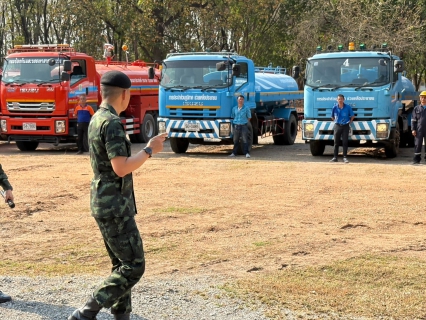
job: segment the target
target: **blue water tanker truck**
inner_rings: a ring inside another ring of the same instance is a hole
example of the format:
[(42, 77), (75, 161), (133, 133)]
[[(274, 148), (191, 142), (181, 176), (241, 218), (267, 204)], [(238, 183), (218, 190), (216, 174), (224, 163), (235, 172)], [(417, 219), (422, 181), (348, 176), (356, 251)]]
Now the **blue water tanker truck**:
[(323, 155), (326, 145), (333, 145), (333, 129), (334, 123), (331, 119), (331, 112), (339, 93), (345, 96), (345, 102), (351, 106), (355, 115), (355, 120), (350, 124), (349, 146), (363, 146), (384, 147), (385, 154), (389, 158), (396, 157), (400, 147), (414, 147), (414, 140), (411, 133), (411, 114), (413, 107), (417, 104), (418, 93), (412, 83), (402, 75), (404, 71), (404, 62), (390, 52), (385, 44), (380, 49), (367, 51), (363, 45), (356, 51), (354, 43), (349, 43), (348, 50), (344, 51), (340, 45), (340, 50), (323, 52), (319, 46), (317, 53), (307, 60), (304, 94), (304, 119), (302, 123), (302, 133), (303, 139), (309, 141), (311, 154), (315, 156)]
[(253, 61), (247, 58), (231, 52), (192, 52), (190, 53), (170, 53), (162, 63), (162, 71), (159, 92), (159, 108), (158, 129), (159, 133), (167, 132), (169, 137), (172, 150), (176, 153), (186, 153), (189, 144), (233, 144), (233, 131), (231, 115), (232, 108), (237, 104), (237, 96), (242, 94), (245, 98), (245, 105), (249, 107), (252, 115), (249, 127), (249, 149), (253, 143), (258, 144), (258, 137), (272, 136), (275, 145), (292, 145), (296, 138), (298, 127), (298, 121), (295, 102), (303, 99), (303, 92), (298, 90), (298, 86), (295, 80), (299, 71), (297, 67), (292, 68), (293, 77), (286, 75), (286, 69), (278, 67), (255, 67)]

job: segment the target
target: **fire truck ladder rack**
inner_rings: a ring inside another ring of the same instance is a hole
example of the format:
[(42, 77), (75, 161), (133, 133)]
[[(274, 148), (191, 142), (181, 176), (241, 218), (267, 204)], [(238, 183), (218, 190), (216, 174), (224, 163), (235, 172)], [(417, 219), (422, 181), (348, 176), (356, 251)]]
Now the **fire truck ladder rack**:
[(71, 47), (67, 44), (43, 44), (39, 45), (35, 44), (30, 44), (32, 45), (15, 45), (14, 48), (8, 50), (8, 54), (14, 53), (27, 52), (75, 52), (75, 49)]

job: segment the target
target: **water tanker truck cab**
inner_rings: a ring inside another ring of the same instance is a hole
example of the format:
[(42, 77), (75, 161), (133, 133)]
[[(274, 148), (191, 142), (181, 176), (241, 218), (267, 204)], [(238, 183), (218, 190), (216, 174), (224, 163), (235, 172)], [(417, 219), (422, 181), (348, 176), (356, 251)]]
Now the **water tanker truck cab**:
[[(171, 53), (162, 63), (162, 70), (159, 94), (159, 109), (158, 128), (160, 133), (167, 132), (169, 136), (172, 150), (176, 153), (183, 153), (187, 151), (189, 144), (233, 144), (233, 129), (231, 115), (232, 109), (237, 103), (237, 97), (242, 94), (245, 99), (245, 106), (250, 108), (252, 116), (249, 126), (249, 148), (254, 144), (258, 143), (258, 137), (272, 136), (275, 144), (284, 145), (293, 144), (297, 134), (297, 113), (294, 105), (296, 100), (301, 100), (303, 96), (294, 79), (286, 74), (285, 68), (275, 67), (256, 67), (251, 59), (229, 52), (202, 52), (192, 53)], [(295, 67), (295, 76), (299, 72)]]
[(304, 119), (302, 123), (302, 133), (303, 139), (309, 141), (311, 154), (315, 156), (323, 155), (326, 145), (334, 145), (333, 131), (334, 123), (331, 119), (331, 112), (339, 93), (345, 97), (345, 103), (351, 106), (355, 115), (355, 120), (350, 124), (349, 146), (359, 146), (362, 142), (364, 146), (384, 147), (386, 156), (390, 158), (397, 156), (400, 147), (413, 146), (414, 142), (411, 132), (411, 112), (417, 101), (418, 94), (410, 81), (402, 75), (404, 68), (404, 62), (389, 51), (386, 47), (376, 51), (355, 50), (353, 44), (349, 51), (325, 52), (320, 52), (308, 59), (306, 70), (306, 77), (304, 93)]
[[(141, 61), (136, 61), (131, 63), (98, 61), (86, 54), (77, 52), (68, 45), (53, 44), (49, 45), (20, 45), (10, 49), (4, 63), (0, 87), (1, 97), (0, 133), (3, 138), (9, 141), (15, 141), (18, 148), (23, 151), (31, 151), (36, 149), (41, 142), (56, 144), (77, 142), (77, 120), (73, 113), (81, 95), (85, 95), (89, 105), (96, 111), (101, 103), (100, 79), (103, 74), (111, 70), (118, 70), (127, 74), (132, 82), (130, 102), (128, 108), (120, 115), (125, 129), (132, 142), (146, 142), (157, 133), (156, 122), (158, 115), (158, 78), (160, 74), (160, 70), (151, 68), (145, 63)], [(150, 69), (152, 73), (158, 72), (158, 76), (150, 79), (149, 74)], [(84, 141), (86, 152), (88, 149), (87, 137)]]

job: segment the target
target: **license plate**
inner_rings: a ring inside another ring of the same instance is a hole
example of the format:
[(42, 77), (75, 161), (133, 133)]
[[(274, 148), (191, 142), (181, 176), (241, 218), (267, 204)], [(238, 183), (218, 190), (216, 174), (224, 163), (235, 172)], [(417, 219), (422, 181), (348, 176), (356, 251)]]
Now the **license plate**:
[(194, 123), (186, 122), (184, 125), (185, 132), (186, 131), (193, 131), (197, 132), (200, 131), (200, 124), (198, 123)]
[(36, 129), (36, 123), (23, 123), (23, 130), (31, 131), (35, 131)]

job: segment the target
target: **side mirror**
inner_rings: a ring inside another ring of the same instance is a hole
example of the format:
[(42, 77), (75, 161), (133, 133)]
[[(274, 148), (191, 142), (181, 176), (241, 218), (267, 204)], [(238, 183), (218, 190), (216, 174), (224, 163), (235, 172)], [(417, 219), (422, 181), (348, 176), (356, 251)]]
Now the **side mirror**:
[(71, 71), (72, 69), (72, 64), (70, 60), (65, 60), (63, 63), (63, 71)]
[(241, 71), (241, 66), (238, 64), (234, 64), (232, 68), (232, 75), (238, 77), (240, 75)]
[(228, 68), (227, 67), (225, 62), (218, 62), (220, 63), (216, 63), (216, 70), (219, 71), (224, 71)]
[(61, 81), (69, 81), (70, 79), (70, 74), (65, 71), (64, 70), (61, 74)]
[(379, 65), (382, 66), (387, 66), (387, 63), (385, 59), (379, 59)]
[(403, 72), (404, 70), (404, 62), (401, 60), (395, 60), (394, 63), (394, 72), (399, 73)]
[(300, 70), (299, 66), (293, 66), (292, 69), (292, 78), (296, 79), (298, 78), (300, 74)]
[(150, 79), (154, 79), (155, 74), (154, 69), (153, 67), (149, 67), (148, 72), (148, 78)]

